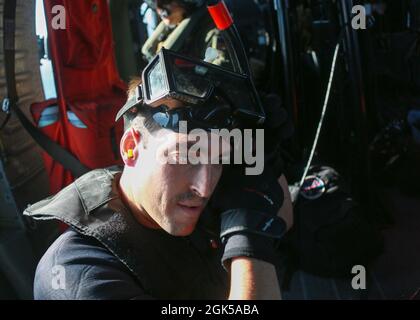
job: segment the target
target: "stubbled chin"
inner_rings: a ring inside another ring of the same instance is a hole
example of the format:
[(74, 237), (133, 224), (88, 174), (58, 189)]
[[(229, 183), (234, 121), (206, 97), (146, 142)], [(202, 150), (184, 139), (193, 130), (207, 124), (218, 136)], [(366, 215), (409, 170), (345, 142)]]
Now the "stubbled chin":
[(188, 236), (192, 234), (195, 228), (189, 228), (178, 232), (173, 236), (184, 237)]
[(165, 230), (171, 235), (177, 237), (184, 237), (188, 236), (192, 234), (195, 228), (195, 224), (194, 226), (188, 225), (190, 226), (179, 227), (181, 226), (175, 226), (174, 228), (170, 228), (170, 230)]
[(187, 236), (191, 234), (194, 230), (201, 214), (201, 212), (197, 214), (195, 213), (190, 213), (186, 212), (180, 208), (179, 207), (177, 211), (176, 209), (176, 216), (174, 220), (174, 225), (170, 233), (171, 235), (178, 236)]

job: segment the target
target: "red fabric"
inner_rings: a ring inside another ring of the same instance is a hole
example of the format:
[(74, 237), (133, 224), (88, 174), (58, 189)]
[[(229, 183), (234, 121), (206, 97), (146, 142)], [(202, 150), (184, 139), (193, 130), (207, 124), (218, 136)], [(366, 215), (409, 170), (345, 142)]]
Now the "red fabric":
[[(43, 157), (48, 176), (50, 177), (50, 192), (53, 194), (57, 192), (63, 188), (63, 186), (70, 184), (74, 179), (70, 172), (64, 169), (60, 164), (55, 161), (45, 152), (43, 152)], [(54, 123), (41, 129), (42, 132), (67, 149), (64, 133), (63, 123), (60, 120)], [(36, 103), (31, 105), (31, 110), (33, 118), (36, 124), (38, 124), (42, 112), (47, 108), (51, 106), (57, 105), (57, 99), (52, 99), (40, 103)]]
[(97, 168), (106, 167), (115, 164), (122, 164), (119, 154), (119, 145), (123, 132), (123, 126), (121, 122), (117, 124), (115, 123), (116, 111), (115, 105), (121, 107), (125, 99), (121, 99), (119, 96), (111, 95), (99, 97), (93, 101), (79, 101), (69, 102), (69, 109), (75, 113), (79, 118), (88, 128), (86, 129), (75, 127), (71, 124), (67, 126), (68, 136), (73, 138), (69, 140), (70, 150), (77, 155), (80, 161), (89, 168)]
[(222, 31), (227, 29), (232, 26), (233, 22), (233, 20), (227, 7), (223, 0), (217, 4), (212, 6), (208, 6), (208, 10), (217, 28)]
[(110, 92), (114, 86), (124, 89), (124, 83), (120, 80), (115, 66), (110, 13), (106, 0), (44, 0), (45, 9), (49, 21), (53, 21), (54, 16), (57, 20), (58, 15), (52, 14), (54, 6), (59, 5), (64, 6), (66, 15), (66, 29), (52, 29), (52, 23), (48, 23), (50, 43), (54, 60), (55, 68), (59, 69), (62, 85), (61, 93), (67, 98), (78, 99), (89, 99), (101, 93)]
[[(53, 104), (58, 104), (60, 121), (40, 129), (47, 135), (72, 153), (86, 166), (91, 169), (110, 166), (123, 163), (118, 155), (118, 147), (123, 131), (123, 123), (115, 123), (115, 116), (126, 100), (126, 84), (120, 80), (115, 64), (110, 16), (107, 0), (44, 0), (49, 36), (49, 44), (54, 68), (58, 99), (31, 105), (31, 111), (37, 124), (42, 111)], [(44, 154), (45, 165), (50, 179), (51, 192), (56, 193), (73, 181), (73, 176), (48, 155)], [(58, 5), (65, 7), (66, 29), (53, 29), (53, 19), (57, 20), (58, 14), (53, 8)], [(72, 111), (88, 128), (77, 128), (68, 120), (67, 111)]]

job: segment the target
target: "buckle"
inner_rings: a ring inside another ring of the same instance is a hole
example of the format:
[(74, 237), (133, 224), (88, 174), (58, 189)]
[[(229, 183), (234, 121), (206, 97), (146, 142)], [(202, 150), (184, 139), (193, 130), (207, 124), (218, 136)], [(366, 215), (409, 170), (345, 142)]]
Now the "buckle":
[(2, 104), (2, 111), (8, 114), (9, 112), (10, 114), (10, 99), (8, 98), (4, 98)]
[(304, 198), (308, 200), (314, 200), (319, 198), (324, 194), (326, 190), (326, 186), (324, 181), (320, 178), (316, 176), (309, 176), (305, 178), (305, 179), (300, 192), (300, 195)]

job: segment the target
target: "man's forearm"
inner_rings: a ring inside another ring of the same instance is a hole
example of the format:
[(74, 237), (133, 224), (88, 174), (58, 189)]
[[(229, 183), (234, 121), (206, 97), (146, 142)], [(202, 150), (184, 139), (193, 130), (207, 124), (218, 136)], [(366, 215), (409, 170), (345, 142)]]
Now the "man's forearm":
[[(244, 257), (239, 257), (237, 258), (233, 258), (231, 264), (231, 285), (229, 299), (232, 300), (274, 300), (281, 299), (281, 292), (279, 287), (279, 283), (275, 267), (273, 265), (263, 261)], [(284, 219), (287, 225), (287, 229), (289, 230), (293, 224), (293, 208), (286, 178), (282, 175), (278, 181), (283, 190), (284, 196), (284, 202), (278, 213), (278, 216)]]
[(231, 278), (231, 285), (229, 299), (232, 300), (275, 300), (282, 299), (275, 267), (273, 265), (263, 261), (245, 257), (240, 257), (232, 259), (230, 270)]

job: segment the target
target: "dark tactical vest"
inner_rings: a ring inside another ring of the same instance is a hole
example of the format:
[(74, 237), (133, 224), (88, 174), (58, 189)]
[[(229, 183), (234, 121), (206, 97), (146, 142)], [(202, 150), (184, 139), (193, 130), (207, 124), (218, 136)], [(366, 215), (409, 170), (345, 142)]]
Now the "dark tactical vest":
[(95, 170), (83, 176), (54, 196), (50, 197), (27, 208), (24, 214), (39, 220), (58, 219), (69, 225), (83, 235), (94, 237), (124, 264), (136, 277), (147, 294), (159, 299), (226, 299), (228, 295), (227, 280), (227, 275), (220, 263), (221, 250), (212, 248), (213, 240), (218, 241), (217, 232), (211, 232), (212, 219), (209, 211), (204, 212), (194, 232), (188, 237), (178, 237), (172, 236), (162, 230), (154, 230), (146, 228), (137, 222), (120, 200), (115, 176), (121, 172), (118, 167)]

